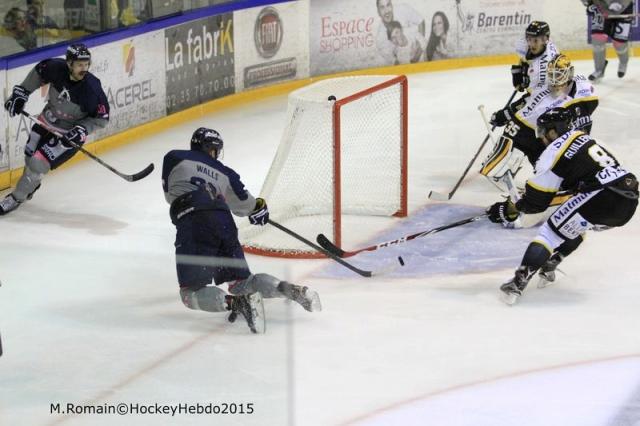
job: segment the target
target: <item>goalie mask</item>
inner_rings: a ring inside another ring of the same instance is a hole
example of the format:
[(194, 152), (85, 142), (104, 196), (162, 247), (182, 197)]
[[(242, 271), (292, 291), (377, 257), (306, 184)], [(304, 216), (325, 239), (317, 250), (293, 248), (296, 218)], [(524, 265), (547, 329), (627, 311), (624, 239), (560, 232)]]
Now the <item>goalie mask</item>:
[(560, 54), (553, 58), (549, 63), (547, 71), (548, 77), (548, 85), (552, 95), (557, 97), (566, 92), (567, 87), (568, 88), (574, 77), (574, 68), (569, 59), (564, 55)]
[(223, 141), (219, 133), (212, 129), (202, 127), (199, 128), (193, 133), (190, 144), (190, 149), (194, 151), (201, 151), (205, 153), (210, 154), (212, 150), (215, 150), (215, 155), (211, 155), (217, 159), (221, 154), (223, 147)]

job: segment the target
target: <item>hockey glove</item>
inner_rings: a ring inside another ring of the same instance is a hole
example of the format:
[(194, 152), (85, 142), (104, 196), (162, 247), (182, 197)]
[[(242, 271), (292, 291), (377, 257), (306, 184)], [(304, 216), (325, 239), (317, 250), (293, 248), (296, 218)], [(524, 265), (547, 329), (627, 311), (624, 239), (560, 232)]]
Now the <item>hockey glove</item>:
[(5, 108), (9, 113), (11, 117), (20, 114), (23, 110), (29, 96), (29, 92), (22, 86), (16, 85), (14, 87), (11, 95), (4, 105)]
[(506, 125), (512, 118), (511, 112), (509, 107), (503, 109), (499, 110), (492, 114), (490, 121), (490, 125), (491, 124), (496, 127), (501, 127)]
[(87, 134), (87, 130), (84, 126), (80, 125), (76, 125), (64, 134), (62, 140), (62, 144), (67, 147), (74, 147), (73, 144), (81, 146), (86, 140)]
[(253, 212), (249, 216), (249, 221), (252, 225), (256, 225), (263, 226), (267, 224), (269, 219), (269, 213), (266, 202), (263, 198), (257, 198), (255, 207)]
[(527, 70), (528, 66), (525, 64), (519, 64), (517, 65), (512, 65), (511, 69), (512, 77), (512, 81), (514, 88), (520, 91), (524, 91), (528, 87), (530, 83), (530, 79), (528, 75)]
[(514, 204), (509, 200), (505, 200), (507, 201), (498, 202), (486, 209), (486, 212), (490, 221), (494, 223), (500, 223), (513, 222), (519, 217), (519, 213)]

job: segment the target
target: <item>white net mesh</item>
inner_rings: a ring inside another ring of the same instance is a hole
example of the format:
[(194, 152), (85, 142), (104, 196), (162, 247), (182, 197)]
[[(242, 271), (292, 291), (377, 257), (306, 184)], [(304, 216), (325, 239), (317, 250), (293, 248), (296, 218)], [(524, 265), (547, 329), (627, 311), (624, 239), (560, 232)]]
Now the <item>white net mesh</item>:
[[(396, 78), (388, 76), (358, 76), (324, 80), (292, 92), (288, 101), (288, 122), (279, 147), (261, 192), (268, 204), (271, 218), (312, 241), (319, 232), (335, 242), (334, 219), (338, 214), (379, 215), (392, 215), (401, 209), (403, 167), (402, 154), (403, 128), (402, 124), (403, 88), (400, 82), (381, 89), (368, 92), (370, 88)], [(245, 247), (292, 256), (310, 251), (309, 247), (271, 226), (258, 227), (246, 225), (240, 228), (240, 239)], [(334, 148), (333, 102), (327, 99), (333, 94), (339, 101), (364, 91), (367, 95), (341, 105), (339, 116), (340, 151)], [(340, 162), (340, 180), (334, 170), (334, 160), (338, 155)], [(341, 206), (336, 206), (335, 198), (336, 187), (341, 195)]]

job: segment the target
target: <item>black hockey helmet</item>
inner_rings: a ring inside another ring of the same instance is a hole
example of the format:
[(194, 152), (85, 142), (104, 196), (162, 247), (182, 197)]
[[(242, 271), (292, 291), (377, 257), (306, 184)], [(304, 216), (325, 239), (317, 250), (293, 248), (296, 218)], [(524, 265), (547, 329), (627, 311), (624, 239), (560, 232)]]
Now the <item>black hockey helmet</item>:
[(533, 37), (544, 36), (550, 37), (550, 28), (547, 22), (541, 21), (532, 21), (527, 27), (525, 31), (525, 36)]
[(570, 110), (560, 107), (556, 107), (544, 112), (537, 120), (537, 136), (540, 137), (547, 134), (548, 131), (552, 129), (555, 130), (558, 136), (562, 135), (571, 130), (572, 126), (573, 115)]
[(66, 62), (81, 61), (91, 61), (91, 54), (88, 48), (84, 44), (80, 43), (71, 44), (67, 49), (66, 54)]
[(216, 159), (223, 149), (223, 141), (219, 133), (215, 130), (203, 127), (200, 127), (193, 133), (190, 144), (191, 151), (201, 151), (206, 153), (210, 153), (212, 149), (216, 149)]

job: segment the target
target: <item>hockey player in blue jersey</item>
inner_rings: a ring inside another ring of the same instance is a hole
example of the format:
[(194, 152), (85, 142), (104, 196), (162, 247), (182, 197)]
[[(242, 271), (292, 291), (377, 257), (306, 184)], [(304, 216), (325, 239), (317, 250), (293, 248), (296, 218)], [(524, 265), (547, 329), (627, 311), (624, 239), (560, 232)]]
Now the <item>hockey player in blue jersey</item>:
[[(246, 190), (237, 173), (217, 160), (223, 148), (223, 140), (217, 131), (206, 128), (198, 128), (192, 135), (190, 150), (173, 150), (166, 154), (163, 162), (162, 181), (165, 198), (170, 205), (170, 217), (177, 230), (175, 244), (177, 273), (181, 299), (184, 305), (191, 309), (213, 312), (230, 311), (229, 321), (233, 322), (239, 313), (244, 316), (252, 332), (264, 332), (264, 321), (262, 298), (286, 297), (300, 304), (308, 311), (320, 311), (321, 306), (318, 294), (307, 287), (297, 286), (264, 273), (252, 274), (246, 261), (232, 214), (248, 217), (251, 224), (260, 226), (268, 224), (269, 211), (263, 198), (255, 198)], [(229, 295), (216, 286), (228, 282)]]
[[(39, 117), (42, 124), (34, 124), (25, 147), (25, 165), (23, 173), (13, 192), (0, 201), (0, 216), (18, 208), (20, 204), (30, 199), (39, 187), (45, 174), (61, 165), (72, 157), (78, 151), (69, 142), (81, 145), (85, 142), (87, 135), (98, 129), (106, 126), (109, 118), (109, 105), (99, 79), (89, 72), (91, 54), (84, 44), (71, 44), (67, 50), (65, 59), (57, 58), (43, 60), (32, 69), (22, 83), (13, 87), (12, 94), (4, 105), (11, 117), (21, 114), (30, 94), (42, 86), (49, 84), (48, 101)], [(57, 137), (50, 130), (62, 134), (62, 138)]]

